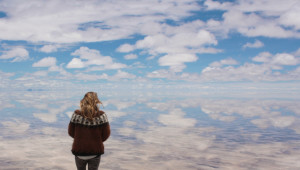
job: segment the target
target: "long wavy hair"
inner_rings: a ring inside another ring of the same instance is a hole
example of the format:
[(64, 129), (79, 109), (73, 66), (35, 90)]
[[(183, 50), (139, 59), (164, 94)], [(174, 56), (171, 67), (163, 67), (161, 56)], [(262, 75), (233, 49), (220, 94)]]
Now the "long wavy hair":
[(87, 92), (84, 97), (80, 102), (80, 108), (83, 115), (85, 117), (89, 119), (93, 119), (96, 115), (100, 108), (99, 108), (102, 103), (99, 99), (96, 92)]

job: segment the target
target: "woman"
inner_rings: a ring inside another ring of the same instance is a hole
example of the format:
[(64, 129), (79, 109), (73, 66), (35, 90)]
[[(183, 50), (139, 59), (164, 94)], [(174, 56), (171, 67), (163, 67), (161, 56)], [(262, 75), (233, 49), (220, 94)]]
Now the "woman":
[(110, 126), (108, 121), (107, 116), (103, 111), (99, 110), (101, 102), (98, 98), (97, 93), (93, 92), (88, 92), (80, 102), (80, 110), (75, 110), (69, 123), (68, 132), (71, 137), (74, 138), (72, 148), (72, 152), (75, 156), (75, 160), (76, 164), (78, 170), (85, 170), (87, 164), (89, 170), (97, 170), (100, 163), (101, 155), (104, 154), (104, 147), (103, 142), (107, 140), (110, 135)]

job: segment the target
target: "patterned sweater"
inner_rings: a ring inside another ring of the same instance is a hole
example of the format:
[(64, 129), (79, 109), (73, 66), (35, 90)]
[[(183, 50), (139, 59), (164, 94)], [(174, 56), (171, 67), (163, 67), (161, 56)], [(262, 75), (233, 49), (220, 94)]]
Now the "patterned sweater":
[(81, 156), (98, 155), (104, 154), (104, 147), (103, 142), (107, 140), (110, 135), (110, 126), (108, 121), (107, 116), (103, 111), (99, 111), (96, 116), (91, 120), (88, 119), (84, 117), (80, 110), (75, 110), (74, 114), (73, 114), (68, 127), (68, 132), (71, 137), (74, 138), (72, 148), (72, 153), (77, 156)]

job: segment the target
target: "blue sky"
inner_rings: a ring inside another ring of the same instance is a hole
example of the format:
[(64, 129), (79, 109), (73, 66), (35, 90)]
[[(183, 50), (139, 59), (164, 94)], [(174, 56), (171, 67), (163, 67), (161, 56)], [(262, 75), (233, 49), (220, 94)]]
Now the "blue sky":
[(194, 0), (134, 1), (124, 1), (120, 0), (110, 1), (62, 1), (58, 0), (41, 1), (1, 0), (0, 5), (0, 70), (1, 88), (9, 87), (22, 88), (55, 88), (91, 84), (142, 84), (146, 85), (161, 83), (201, 84), (210, 83), (268, 83), (272, 84), (285, 82), (298, 84), (300, 79), (300, 11), (300, 2), (296, 0), (266, 0), (262, 1), (246, 0), (227, 1), (206, 0), (198, 1)]

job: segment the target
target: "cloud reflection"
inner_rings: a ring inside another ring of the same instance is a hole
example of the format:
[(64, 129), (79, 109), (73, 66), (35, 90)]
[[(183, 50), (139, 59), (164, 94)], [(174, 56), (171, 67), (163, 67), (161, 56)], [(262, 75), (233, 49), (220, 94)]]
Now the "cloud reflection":
[(178, 109), (175, 109), (171, 110), (169, 114), (161, 114), (158, 119), (159, 122), (167, 126), (183, 127), (192, 127), (196, 124), (197, 120), (189, 118), (184, 118), (185, 113), (180, 109), (176, 108)]
[(0, 159), (1, 165), (1, 169), (50, 169), (75, 169), (75, 166), (73, 162), (73, 158), (70, 154), (71, 139), (70, 139), (60, 131), (56, 131), (51, 135), (47, 132), (48, 130), (43, 129), (40, 131), (42, 134), (34, 134), (29, 136), (25, 136), (16, 138), (1, 138), (0, 143), (0, 147), (4, 154), (1, 154)]
[[(300, 157), (300, 130), (299, 117), (300, 103), (296, 100), (279, 100), (244, 98), (240, 99), (208, 98), (191, 98), (179, 97), (151, 98), (157, 95), (146, 95), (149, 97), (130, 96), (121, 99), (113, 98), (106, 100), (107, 96), (103, 96), (102, 101), (105, 105), (104, 109), (110, 120), (112, 131), (112, 136), (105, 144), (106, 149), (101, 162), (101, 169), (217, 169), (296, 169), (300, 168), (298, 161)], [(0, 154), (0, 167), (6, 169), (19, 169), (23, 167), (30, 169), (75, 169), (74, 159), (70, 151), (72, 140), (67, 134), (67, 126), (73, 110), (78, 108), (78, 102), (82, 94), (64, 98), (62, 94), (52, 93), (51, 99), (41, 92), (40, 94), (15, 95), (4, 102), (11, 104), (22, 103), (17, 107), (25, 112), (11, 114), (1, 120), (0, 148), (4, 154)], [(15, 112), (15, 108), (7, 108), (3, 109)]]
[(71, 106), (72, 106), (72, 104), (64, 103), (63, 105), (58, 108), (47, 108), (48, 112), (49, 113), (33, 113), (33, 116), (43, 121), (44, 122), (48, 123), (52, 123), (57, 121), (57, 114), (64, 113), (66, 110), (67, 109)]
[(0, 123), (4, 126), (5, 131), (6, 129), (5, 133), (10, 134), (21, 134), (28, 130), (30, 125), (29, 123), (23, 122), (21, 120), (15, 119), (12, 121), (4, 121)]

